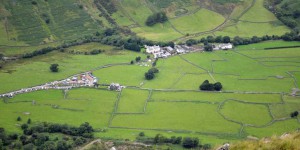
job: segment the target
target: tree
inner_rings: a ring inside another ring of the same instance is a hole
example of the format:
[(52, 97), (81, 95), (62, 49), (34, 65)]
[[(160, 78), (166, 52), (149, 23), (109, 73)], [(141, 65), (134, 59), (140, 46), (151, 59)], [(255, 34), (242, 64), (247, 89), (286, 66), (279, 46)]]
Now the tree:
[(23, 146), (23, 150), (33, 150), (35, 146), (33, 145), (35, 144), (30, 143), (28, 144), (27, 144)]
[(139, 135), (140, 136), (142, 137), (145, 136), (144, 132), (140, 132)]
[(200, 85), (199, 89), (200, 87), (200, 90), (212, 91), (214, 89), (213, 84), (210, 84), (208, 80), (206, 80)]
[(146, 72), (145, 74), (145, 78), (148, 80), (152, 80), (155, 76), (153, 72)]
[(58, 72), (59, 68), (57, 67), (60, 65), (56, 64), (51, 64), (50, 69), (52, 72)]
[(139, 55), (138, 58), (137, 56), (135, 60), (137, 61), (135, 62), (139, 62), (141, 59), (141, 58)]
[(187, 137), (183, 139), (182, 147), (183, 146), (185, 148), (194, 148), (198, 146), (199, 144), (199, 139), (197, 138), (193, 138)]
[(218, 36), (215, 38), (215, 42), (218, 43), (219, 43), (223, 42), (223, 37), (222, 36)]
[(56, 149), (59, 150), (68, 150), (69, 148), (69, 147), (66, 141), (59, 141), (58, 140)]
[(204, 50), (207, 51), (212, 51), (213, 50), (213, 46), (211, 44), (207, 44), (204, 46)]
[(21, 129), (24, 130), (28, 129), (28, 125), (24, 123), (24, 124), (21, 125)]
[(297, 117), (299, 113), (297, 112), (299, 111), (295, 111), (290, 114), (291, 118), (293, 118)]
[(220, 82), (216, 82), (214, 85), (214, 89), (217, 91), (220, 91), (222, 88), (222, 84)]
[(208, 150), (211, 149), (211, 145), (209, 144), (204, 144), (203, 147), (204, 150)]
[(30, 117), (27, 121), (27, 124), (31, 124), (31, 120)]
[(21, 121), (22, 120), (20, 116), (18, 116), (17, 121)]
[(157, 68), (153, 67), (147, 71), (149, 72), (158, 73), (159, 71)]
[(46, 142), (39, 147), (38, 149), (45, 150), (56, 150), (56, 147), (54, 142), (52, 141), (48, 141)]
[(230, 43), (231, 41), (231, 40), (229, 36), (224, 36), (223, 39), (223, 43)]
[(160, 12), (153, 14), (149, 16), (148, 17), (145, 23), (147, 26), (152, 26), (157, 23), (162, 23), (168, 20), (168, 19), (165, 12)]

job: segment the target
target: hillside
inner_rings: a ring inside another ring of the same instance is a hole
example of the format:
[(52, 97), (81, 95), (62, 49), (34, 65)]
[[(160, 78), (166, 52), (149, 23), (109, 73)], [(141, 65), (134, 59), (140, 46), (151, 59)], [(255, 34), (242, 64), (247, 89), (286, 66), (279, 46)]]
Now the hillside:
[(282, 0), (278, 1), (274, 0), (267, 0), (265, 4), (266, 8), (267, 8), (275, 14), (279, 20), (281, 20), (283, 23), (291, 28), (299, 31), (300, 29), (300, 1), (296, 0)]
[[(113, 26), (129, 29), (134, 32), (139, 36), (152, 40), (158, 41), (183, 40), (190, 38), (201, 37), (211, 35), (215, 36), (220, 35), (225, 36), (225, 35), (233, 37), (237, 35), (244, 37), (260, 36), (265, 35), (281, 35), (290, 30), (285, 26), (269, 11), (263, 5), (263, 0), (240, 1), (238, 0), (227, 1), (221, 0), (169, 0), (165, 1), (151, 0), (120, 0), (122, 1), (113, 0), (109, 1), (89, 0), (85, 1), (77, 0), (71, 0), (61, 1), (55, 0), (49, 1), (45, 0), (25, 1), (14, 1), (4, 0), (0, 2), (0, 10), (1, 14), (0, 19), (0, 45), (5, 46), (29, 46), (53, 43), (59, 43), (63, 41), (77, 39), (86, 35), (90, 35), (105, 28)], [(145, 25), (146, 18), (155, 12), (165, 11), (170, 21), (157, 24), (151, 27)]]
[(234, 144), (230, 146), (230, 149), (233, 150), (250, 149), (254, 150), (255, 149), (280, 149), (293, 150), (300, 149), (300, 133), (298, 132), (294, 132), (290, 133), (286, 133), (280, 136), (274, 136), (266, 138), (264, 138), (260, 140), (252, 139)]

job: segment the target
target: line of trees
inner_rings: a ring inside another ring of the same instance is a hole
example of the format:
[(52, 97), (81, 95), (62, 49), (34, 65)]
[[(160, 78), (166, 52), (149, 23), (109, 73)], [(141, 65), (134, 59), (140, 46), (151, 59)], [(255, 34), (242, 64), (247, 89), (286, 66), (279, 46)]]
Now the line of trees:
[(156, 136), (154, 138), (145, 136), (144, 132), (141, 132), (137, 138), (136, 138), (138, 142), (140, 142), (148, 144), (169, 144), (180, 145), (185, 148), (197, 148), (206, 150), (211, 148), (211, 145), (209, 144), (204, 144), (202, 145), (199, 139), (194, 137), (186, 137), (182, 138), (181, 136), (175, 137), (177, 136), (171, 136), (170, 138), (165, 136), (161, 134), (156, 134)]
[(168, 19), (168, 18), (165, 12), (159, 12), (155, 13), (149, 16), (148, 17), (145, 23), (147, 26), (152, 26), (156, 24), (157, 23), (163, 23), (169, 20)]
[[(43, 149), (52, 150), (67, 150), (72, 149), (85, 143), (88, 141), (90, 141), (93, 136), (92, 133), (94, 131), (92, 127), (88, 123), (84, 123), (77, 127), (66, 125), (47, 123), (42, 123), (34, 125), (33, 124), (30, 128), (28, 123), (20, 125), (23, 131), (23, 135), (19, 135), (15, 133), (7, 133), (4, 128), (0, 128), (0, 150), (5, 149), (18, 149), (29, 150), (36, 149), (45, 150)], [(62, 139), (56, 138), (51, 138), (51, 133), (59, 133), (63, 134)]]
[(174, 47), (174, 42), (156, 42), (149, 40), (144, 39), (146, 38), (141, 38), (137, 36), (133, 35), (127, 37), (122, 34), (123, 30), (119, 28), (107, 28), (107, 29), (100, 31), (96, 32), (95, 35), (87, 36), (77, 40), (66, 42), (59, 46), (55, 47), (48, 47), (33, 51), (33, 52), (23, 54), (22, 58), (31, 58), (37, 56), (42, 55), (58, 50), (62, 52), (66, 51), (64, 49), (71, 47), (93, 42), (96, 42), (107, 45), (115, 46), (120, 49), (125, 49), (123, 48), (133, 51), (140, 52), (142, 47), (145, 45), (152, 45), (169, 46)]
[(233, 43), (235, 46), (240, 45), (246, 45), (250, 44), (257, 43), (270, 40), (275, 40), (294, 41), (300, 41), (300, 37), (299, 32), (293, 31), (291, 32), (285, 33), (285, 34), (281, 36), (276, 35), (268, 36), (270, 35), (265, 35), (261, 37), (255, 36), (250, 37), (252, 38), (246, 38), (238, 36), (236, 36), (232, 39), (228, 36), (219, 36), (213, 37), (215, 36), (210, 36), (204, 37), (199, 40), (194, 39), (190, 39), (185, 42), (186, 45), (190, 46), (195, 45), (200, 43), (204, 43), (204, 45), (208, 45), (210, 43)]

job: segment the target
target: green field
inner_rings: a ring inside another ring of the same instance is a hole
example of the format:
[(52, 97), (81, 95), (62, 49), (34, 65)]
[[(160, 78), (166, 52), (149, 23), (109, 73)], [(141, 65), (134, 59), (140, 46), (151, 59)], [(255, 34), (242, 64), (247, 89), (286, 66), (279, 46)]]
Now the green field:
[[(88, 122), (96, 129), (105, 131), (95, 133), (95, 138), (134, 141), (139, 132), (145, 132), (146, 136), (153, 137), (158, 133), (168, 136), (198, 137), (202, 141), (214, 145), (244, 139), (248, 136), (263, 137), (293, 131), (300, 128), (299, 115), (296, 119), (290, 117), (291, 112), (300, 111), (299, 91), (296, 96), (291, 96), (292, 90), (300, 87), (300, 53), (299, 48), (284, 48), (265, 50), (265, 48), (288, 46), (300, 46), (299, 42), (269, 41), (256, 44), (235, 47), (235, 49), (227, 51), (199, 52), (173, 56), (166, 59), (158, 59), (156, 67), (159, 71), (153, 80), (145, 80), (144, 75), (151, 67), (150, 63), (144, 62), (129, 64), (139, 55), (144, 61), (147, 56), (144, 52), (137, 53), (98, 43), (90, 43), (66, 48), (64, 52), (56, 51), (29, 59), (23, 59), (5, 64), (0, 70), (0, 94), (67, 78), (72, 75), (91, 70), (95, 76), (99, 78), (100, 88), (79, 88), (66, 91), (58, 90), (51, 90), (39, 91), (18, 95), (12, 98), (3, 98), (0, 102), (0, 127), (4, 127), (9, 132), (21, 132), (20, 125), (30, 118), (34, 124), (42, 122), (63, 123), (77, 126), (84, 122)], [(195, 0), (123, 0), (114, 1), (117, 11), (108, 16), (114, 19), (118, 27), (131, 30), (139, 36), (156, 41), (169, 41), (179, 39), (197, 38), (209, 35), (217, 36), (222, 35), (246, 37), (269, 35), (281, 35), (291, 30), (285, 26), (270, 12), (263, 5), (263, 0), (256, 0), (251, 6), (251, 1), (231, 1), (232, 14), (223, 14), (213, 8), (216, 5), (211, 2), (211, 7), (201, 7)], [(83, 1), (75, 0), (60, 1), (56, 0), (50, 1), (36, 0), (39, 5), (34, 5), (28, 1), (11, 1), (5, 0), (0, 3), (0, 52), (8, 56), (21, 55), (44, 47), (61, 45), (66, 41), (77, 39), (112, 26), (109, 22), (97, 8), (92, 0)], [(147, 17), (158, 11), (165, 11), (169, 17), (169, 21), (149, 27), (145, 25)], [(199, 86), (204, 80), (208, 80), (212, 83), (221, 82), (223, 86), (222, 91), (218, 92), (199, 91)], [(119, 83), (126, 87), (120, 91), (109, 91), (105, 85), (111, 83)], [(59, 73), (50, 73), (49, 66), (54, 63), (59, 64)], [(82, 52), (89, 52), (95, 49), (105, 50), (97, 55), (83, 55)], [(21, 123), (16, 120), (17, 116), (23, 117)], [(225, 2), (221, 0), (213, 2), (221, 3)]]
[(224, 21), (225, 19), (224, 17), (217, 13), (206, 9), (202, 9), (197, 12), (192, 14), (181, 17), (180, 18), (172, 19), (171, 22), (175, 27), (175, 28), (184, 33), (194, 33), (206, 31), (211, 30), (216, 27)]
[[(298, 120), (290, 118), (290, 113), (300, 109), (299, 96), (293, 97), (289, 95), (293, 89), (299, 86), (300, 75), (298, 70), (300, 66), (281, 66), (288, 63), (297, 64), (299, 55), (297, 48), (266, 50), (262, 48), (273, 46), (294, 46), (300, 44), (295, 42), (275, 41), (237, 47), (232, 51), (199, 52), (157, 60), (157, 67), (159, 71), (154, 80), (149, 81), (144, 79), (144, 73), (150, 68), (137, 63), (133, 65), (118, 63), (127, 63), (139, 56), (145, 59), (146, 55), (142, 53), (134, 53), (123, 50), (119, 51), (109, 47), (94, 43), (85, 44), (80, 46), (71, 47), (66, 50), (87, 51), (94, 49), (102, 49), (107, 51), (98, 55), (75, 55), (67, 53), (54, 52), (28, 60), (18, 61), (10, 64), (1, 70), (1, 89), (2, 93), (65, 78), (73, 74), (85, 71), (93, 70), (93, 74), (99, 78), (101, 83), (108, 84), (113, 82), (128, 86), (120, 92), (110, 91), (101, 85), (99, 89), (87, 88), (72, 89), (66, 93), (60, 90), (39, 91), (20, 95), (0, 102), (0, 125), (11, 132), (21, 132), (19, 125), (29, 118), (35, 123), (46, 121), (58, 123), (67, 123), (73, 125), (78, 125), (86, 121), (97, 129), (106, 129), (106, 132), (95, 133), (96, 137), (107, 139), (127, 139), (134, 140), (138, 133), (142, 131), (148, 136), (153, 136), (158, 133), (168, 136), (191, 136), (198, 137), (207, 143), (217, 144), (227, 141), (242, 139), (248, 135), (260, 137), (269, 136), (295, 130), (300, 127)], [(212, 82), (220, 81), (223, 86), (222, 92), (207, 92), (199, 91), (199, 85), (205, 80)], [(49, 71), (49, 65), (54, 62), (60, 64), (60, 71), (54, 74)], [(17, 123), (16, 119), (20, 115), (23, 121)], [(110, 65), (103, 68), (100, 67)]]

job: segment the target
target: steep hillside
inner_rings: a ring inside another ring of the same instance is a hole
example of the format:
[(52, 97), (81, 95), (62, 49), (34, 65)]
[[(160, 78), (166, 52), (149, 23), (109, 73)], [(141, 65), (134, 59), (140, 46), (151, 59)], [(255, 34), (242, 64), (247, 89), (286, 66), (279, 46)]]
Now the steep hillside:
[[(140, 0), (69, 0), (62, 1), (56, 0), (38, 0), (26, 1), (16, 0), (14, 1), (4, 0), (0, 2), (0, 46), (0, 51), (5, 46), (29, 46), (38, 45), (77, 39), (86, 35), (90, 35), (106, 27), (119, 27), (125, 29), (129, 29), (134, 32), (139, 36), (152, 40), (159, 41), (183, 41), (190, 38), (200, 37), (211, 35), (215, 36), (220, 35), (227, 35), (233, 37), (238, 35), (243, 37), (247, 37), (267, 35), (281, 35), (290, 30), (269, 11), (264, 6), (264, 0), (250, 0), (248, 1), (234, 0), (227, 1), (223, 0)], [(151, 27), (144, 25), (148, 16), (161, 11), (166, 12), (169, 21), (163, 23), (159, 23)]]
[[(234, 144), (229, 148), (232, 150), (251, 149), (288, 149), (290, 150), (295, 149), (300, 149), (300, 133), (298, 132), (293, 132), (295, 133), (288, 134), (284, 134), (280, 136), (275, 136), (268, 138), (264, 138), (260, 140), (255, 140), (255, 139), (244, 141)], [(250, 137), (249, 137), (250, 139), (252, 138)]]
[(267, 0), (265, 6), (276, 15), (278, 19), (282, 21), (283, 23), (291, 28), (293, 28), (299, 30), (300, 30), (300, 1), (296, 0)]
[(77, 0), (66, 0), (62, 1), (58, 0), (50, 0), (52, 1), (45, 0), (27, 1), (23, 1), (19, 0), (15, 1), (3, 0), (5, 1), (1, 1), (1, 12), (6, 12), (1, 14), (1, 45), (14, 45), (14, 43), (19, 43), (33, 45), (42, 44), (50, 42), (58, 41), (62, 40), (73, 39), (80, 37), (84, 35), (88, 35), (95, 32), (101, 25), (93, 20), (86, 10), (82, 3)]

